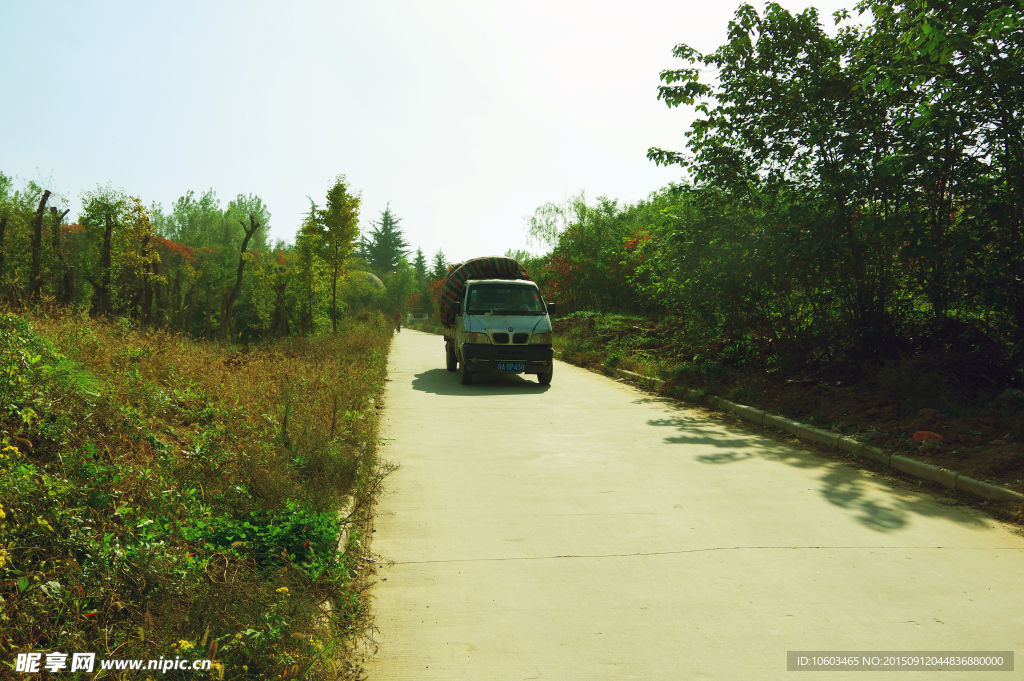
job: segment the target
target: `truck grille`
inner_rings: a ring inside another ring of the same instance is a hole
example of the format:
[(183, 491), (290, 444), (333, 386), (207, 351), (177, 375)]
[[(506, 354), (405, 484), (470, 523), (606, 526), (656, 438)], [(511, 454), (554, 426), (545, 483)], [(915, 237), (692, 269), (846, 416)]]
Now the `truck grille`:
[(513, 348), (503, 349), (497, 357), (498, 361), (526, 361), (530, 359), (528, 348)]
[(509, 335), (506, 333), (492, 333), (492, 339), (495, 344), (509, 344)]
[(529, 333), (517, 333), (513, 335), (513, 343), (518, 344), (523, 344), (527, 342), (529, 337)]

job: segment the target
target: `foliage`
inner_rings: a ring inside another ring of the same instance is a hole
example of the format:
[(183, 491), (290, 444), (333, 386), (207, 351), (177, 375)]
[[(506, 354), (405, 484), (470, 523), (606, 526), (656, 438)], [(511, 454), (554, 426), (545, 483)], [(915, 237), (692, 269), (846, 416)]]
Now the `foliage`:
[(339, 175), (328, 192), (326, 206), (322, 209), (311, 202), (311, 210), (301, 231), (300, 238), (309, 241), (319, 256), (326, 264), (329, 271), (331, 286), (331, 312), (332, 330), (337, 334), (337, 290), (339, 278), (343, 275), (346, 260), (352, 251), (355, 238), (358, 234), (358, 219), (361, 200), (360, 195), (352, 193), (345, 176)]
[(432, 280), (443, 279), (447, 276), (451, 263), (449, 263), (442, 249), (439, 249), (437, 253), (434, 255), (432, 263), (432, 268), (430, 272), (430, 277)]
[(394, 279), (397, 289), (380, 293), (348, 273), (349, 269), (365, 272), (372, 268), (351, 254), (358, 237), (360, 198), (341, 174), (335, 180), (322, 207), (313, 203), (292, 244), (268, 242), (270, 213), (258, 196), (241, 194), (223, 206), (213, 189), (199, 194), (188, 190), (167, 212), (157, 203), (146, 208), (140, 199), (108, 185), (83, 194), (78, 222), (69, 225), (57, 208), (65, 200), (33, 183), (14, 192), (12, 179), (0, 173), (0, 300), (22, 306), (45, 301), (77, 308), (87, 307), (93, 315), (127, 316), (149, 327), (182, 331), (195, 338), (219, 339), (225, 343), (315, 334), (327, 328), (338, 329), (343, 316), (405, 301), (413, 290), (426, 291), (426, 277), (409, 274), (403, 256), (408, 250), (395, 216), (386, 208), (369, 244), (391, 253), (381, 276)]
[(350, 493), (363, 500), (383, 472), (374, 459), (375, 401), (383, 384), (391, 326), (380, 315), (346, 320), (337, 335), (292, 339), (239, 352), (162, 331), (146, 330), (126, 319), (108, 324), (82, 316), (40, 314), (33, 317), (0, 315), (0, 623), (9, 656), (28, 651), (99, 652), (116, 658), (152, 657), (151, 650), (172, 650), (217, 660), (236, 678), (269, 678), (300, 667), (326, 674), (324, 650), (342, 648), (360, 625), (361, 610), (351, 560), (337, 551), (340, 501)]
[[(743, 4), (729, 25), (728, 42), (708, 55), (681, 44), (673, 52), (689, 65), (663, 72), (658, 96), (670, 106), (695, 106), (698, 116), (688, 132), (686, 152), (650, 149), (652, 161), (685, 167), (693, 179), (668, 186), (629, 206), (604, 197), (591, 202), (582, 193), (561, 203), (544, 203), (526, 223), (531, 239), (551, 249), (528, 266), (544, 293), (564, 310), (672, 318), (677, 332), (660, 347), (678, 349), (682, 363), (690, 351), (730, 366), (799, 372), (828, 364), (848, 366), (922, 352), (946, 352), (1003, 387), (1024, 381), (1024, 351), (1016, 340), (1024, 334), (1021, 241), (1022, 200), (1019, 103), (1024, 69), (1020, 3), (946, 4), (877, 1), (859, 5), (872, 18), (865, 26), (851, 25), (845, 12), (834, 15), (839, 28), (832, 36), (823, 29), (813, 7), (794, 14), (771, 2), (761, 12)], [(624, 347), (615, 361), (641, 356)], [(585, 345), (568, 349), (576, 354), (591, 352)], [(961, 342), (974, 337), (972, 349)]]
[(399, 226), (401, 219), (392, 214), (389, 204), (382, 213), (379, 221), (372, 223), (374, 225), (369, 234), (364, 236), (360, 243), (359, 255), (377, 275), (382, 277), (396, 271), (409, 253), (409, 246)]

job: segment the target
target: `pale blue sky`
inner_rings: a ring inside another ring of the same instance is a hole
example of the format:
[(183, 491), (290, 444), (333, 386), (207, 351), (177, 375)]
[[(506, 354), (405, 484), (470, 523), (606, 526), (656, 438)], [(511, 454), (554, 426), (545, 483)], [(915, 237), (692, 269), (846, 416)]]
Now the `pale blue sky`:
[[(363, 197), (363, 226), (390, 202), (414, 248), (420, 245), (429, 256), (442, 247), (453, 261), (527, 246), (523, 218), (545, 201), (559, 201), (579, 191), (634, 201), (680, 176), (678, 169), (658, 168), (644, 157), (649, 146), (681, 149), (691, 113), (667, 108), (655, 99), (659, 70), (683, 65), (670, 54), (678, 41), (708, 52), (721, 44), (738, 2), (554, 0), (454, 0), (314, 2), (28, 2), (0, 0), (0, 171), (24, 181), (37, 180), (68, 198), (72, 217), (80, 207), (79, 193), (107, 182), (166, 208), (188, 190), (215, 189), (223, 204), (238, 193), (258, 194), (272, 211), (272, 237), (291, 240), (311, 196), (320, 202), (335, 174), (344, 173)], [(782, 2), (793, 11), (815, 3), (829, 26), (831, 11), (850, 3)]]

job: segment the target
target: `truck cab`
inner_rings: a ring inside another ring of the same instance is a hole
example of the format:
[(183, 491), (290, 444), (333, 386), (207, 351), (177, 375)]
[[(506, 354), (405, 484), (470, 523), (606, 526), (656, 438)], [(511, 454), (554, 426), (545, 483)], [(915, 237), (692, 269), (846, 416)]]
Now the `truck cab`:
[(528, 280), (472, 279), (466, 281), (465, 292), (456, 310), (454, 324), (445, 330), (448, 371), (455, 371), (458, 364), (462, 384), (470, 384), (474, 373), (486, 371), (535, 374), (542, 385), (550, 384), (553, 371), (552, 328), (549, 312), (553, 312), (554, 305), (545, 303), (536, 284)]

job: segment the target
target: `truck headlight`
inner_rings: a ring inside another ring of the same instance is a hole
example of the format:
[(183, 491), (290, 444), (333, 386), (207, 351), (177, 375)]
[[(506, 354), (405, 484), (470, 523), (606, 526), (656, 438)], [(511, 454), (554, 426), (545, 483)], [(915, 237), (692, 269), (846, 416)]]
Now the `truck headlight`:
[(466, 342), (472, 344), (490, 344), (490, 339), (486, 333), (481, 333), (471, 332), (466, 334)]
[(553, 334), (549, 332), (547, 333), (536, 333), (531, 336), (530, 344), (539, 344), (548, 345), (552, 344), (552, 338)]

